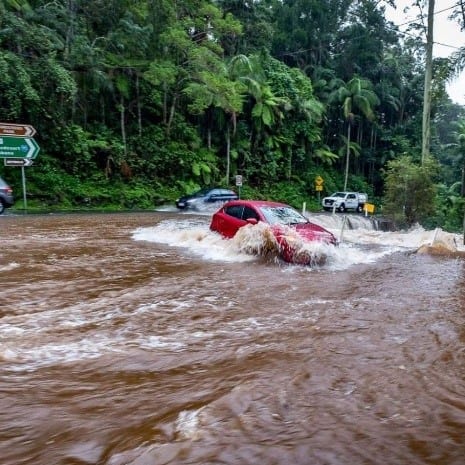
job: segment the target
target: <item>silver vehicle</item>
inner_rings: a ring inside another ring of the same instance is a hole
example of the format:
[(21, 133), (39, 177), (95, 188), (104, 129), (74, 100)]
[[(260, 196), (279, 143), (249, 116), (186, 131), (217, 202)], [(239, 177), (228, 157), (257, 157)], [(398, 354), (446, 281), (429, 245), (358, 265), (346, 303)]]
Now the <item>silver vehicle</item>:
[(0, 214), (2, 214), (3, 213), (5, 209), (11, 207), (14, 203), (13, 190), (0, 176)]
[(238, 195), (234, 191), (227, 189), (216, 187), (214, 188), (204, 188), (192, 194), (181, 197), (176, 200), (176, 205), (178, 209), (183, 210), (189, 209), (196, 210), (202, 210), (206, 205), (211, 204), (224, 203), (231, 200), (238, 200)]

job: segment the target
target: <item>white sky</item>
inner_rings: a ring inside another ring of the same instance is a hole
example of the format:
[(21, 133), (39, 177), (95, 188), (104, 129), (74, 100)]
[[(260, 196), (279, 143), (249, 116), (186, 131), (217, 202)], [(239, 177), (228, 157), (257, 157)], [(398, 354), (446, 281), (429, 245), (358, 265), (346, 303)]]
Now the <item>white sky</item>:
[[(450, 8), (457, 3), (455, 0), (435, 0), (435, 6), (434, 29), (433, 40), (434, 38), (433, 55), (436, 57), (447, 57), (457, 49), (453, 47), (460, 47), (465, 45), (465, 32), (461, 31), (458, 24), (449, 20), (448, 17), (451, 12)], [(392, 21), (396, 24), (400, 25), (412, 20), (419, 13), (419, 9), (415, 7), (411, 7), (413, 0), (396, 0), (397, 10), (386, 6), (386, 15), (387, 19)], [(465, 71), (455, 81), (450, 83), (447, 88), (450, 98), (455, 102), (465, 106)], [(405, 7), (410, 7), (409, 12), (405, 14), (403, 11)], [(424, 13), (427, 14), (427, 6)], [(399, 29), (403, 30), (403, 26)]]

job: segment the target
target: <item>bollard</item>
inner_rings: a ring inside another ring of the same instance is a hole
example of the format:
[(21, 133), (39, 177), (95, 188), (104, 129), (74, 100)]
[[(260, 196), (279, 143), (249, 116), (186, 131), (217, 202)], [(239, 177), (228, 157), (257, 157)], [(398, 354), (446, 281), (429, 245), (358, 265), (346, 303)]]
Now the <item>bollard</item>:
[(346, 222), (347, 218), (347, 217), (345, 214), (343, 217), (342, 223), (340, 237), (340, 241), (338, 242), (342, 243), (343, 241), (343, 235)]
[(430, 244), (430, 246), (433, 246), (439, 232), (440, 228), (436, 228), (434, 232), (434, 234)]

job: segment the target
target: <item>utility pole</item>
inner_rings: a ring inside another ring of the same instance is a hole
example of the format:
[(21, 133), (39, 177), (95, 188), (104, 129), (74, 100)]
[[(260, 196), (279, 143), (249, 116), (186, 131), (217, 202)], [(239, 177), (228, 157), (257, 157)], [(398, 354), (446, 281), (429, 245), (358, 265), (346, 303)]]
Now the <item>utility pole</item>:
[(429, 154), (430, 148), (430, 132), (431, 96), (432, 75), (433, 61), (433, 42), (434, 14), (435, 0), (429, 0), (428, 7), (427, 30), (426, 59), (425, 69), (424, 92), (423, 110), (422, 131), (422, 146), (421, 161), (422, 165)]

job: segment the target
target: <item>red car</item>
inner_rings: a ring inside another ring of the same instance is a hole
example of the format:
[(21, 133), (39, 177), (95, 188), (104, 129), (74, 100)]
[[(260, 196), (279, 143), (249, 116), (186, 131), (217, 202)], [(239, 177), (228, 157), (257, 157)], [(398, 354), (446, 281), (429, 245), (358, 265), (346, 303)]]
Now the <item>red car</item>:
[(285, 261), (302, 264), (308, 264), (311, 260), (310, 254), (298, 254), (303, 243), (316, 241), (337, 246), (336, 237), (328, 230), (310, 221), (296, 210), (288, 205), (275, 202), (251, 200), (238, 200), (228, 202), (214, 214), (209, 228), (227, 238), (232, 238), (240, 228), (249, 224), (256, 225), (259, 221), (269, 224), (280, 250), (280, 255)]

